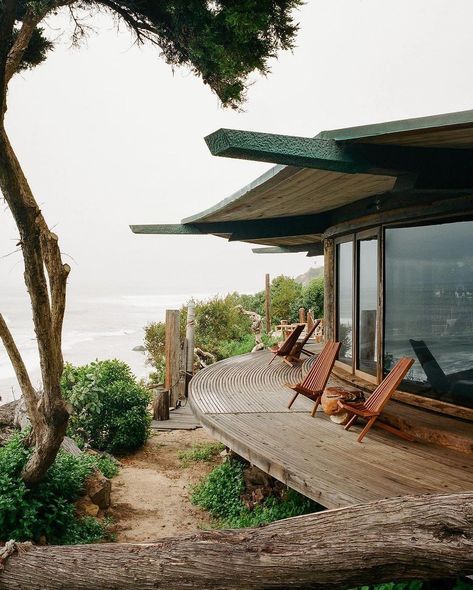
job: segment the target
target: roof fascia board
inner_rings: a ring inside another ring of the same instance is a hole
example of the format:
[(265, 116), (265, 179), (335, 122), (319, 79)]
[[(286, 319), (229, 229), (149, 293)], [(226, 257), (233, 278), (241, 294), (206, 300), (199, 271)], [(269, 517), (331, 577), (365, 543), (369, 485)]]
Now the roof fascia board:
[(319, 133), (315, 138), (322, 139), (331, 139), (337, 141), (354, 141), (377, 137), (378, 136), (426, 129), (473, 124), (473, 110), (468, 110), (452, 113), (406, 119), (380, 123), (357, 126), (332, 130), (326, 130)]

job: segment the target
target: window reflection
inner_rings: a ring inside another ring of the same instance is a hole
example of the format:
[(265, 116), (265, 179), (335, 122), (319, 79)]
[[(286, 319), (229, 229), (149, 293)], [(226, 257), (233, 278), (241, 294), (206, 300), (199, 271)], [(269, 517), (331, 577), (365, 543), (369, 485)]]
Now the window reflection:
[(337, 303), (338, 308), (337, 313), (338, 322), (337, 331), (337, 339), (342, 343), (339, 355), (339, 360), (351, 365), (353, 354), (353, 322), (352, 318), (353, 312), (353, 246), (352, 241), (338, 244), (337, 249), (338, 268), (337, 277), (338, 292)]
[(357, 368), (374, 376), (377, 372), (377, 310), (378, 288), (378, 254), (376, 237), (358, 241), (358, 272), (359, 276), (358, 295), (358, 361)]
[(473, 407), (473, 222), (458, 222), (449, 224), (404, 228), (391, 228), (386, 230), (385, 253), (385, 315), (384, 370), (388, 371), (400, 356), (413, 356), (416, 360), (403, 385), (403, 389), (450, 402)]

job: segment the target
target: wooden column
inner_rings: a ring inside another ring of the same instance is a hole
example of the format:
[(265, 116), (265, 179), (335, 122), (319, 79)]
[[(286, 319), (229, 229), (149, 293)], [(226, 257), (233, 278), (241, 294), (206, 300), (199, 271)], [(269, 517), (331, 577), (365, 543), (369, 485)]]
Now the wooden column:
[(158, 421), (169, 420), (170, 396), (169, 391), (164, 388), (158, 388), (155, 393), (155, 396), (153, 402), (153, 419)]
[(266, 333), (270, 335), (271, 329), (270, 304), (270, 275), (266, 273), (265, 278), (265, 307), (266, 329)]
[(299, 307), (299, 323), (306, 323), (306, 312), (305, 308), (301, 307), (300, 309)]
[(188, 304), (186, 331), (186, 341), (185, 345), (186, 351), (186, 371), (185, 392), (185, 396), (188, 397), (188, 387), (190, 380), (193, 376), (194, 360), (195, 336), (195, 307), (193, 303)]
[(178, 310), (166, 310), (166, 323), (165, 346), (166, 373), (165, 378), (165, 389), (170, 392), (170, 405), (175, 407), (179, 396), (180, 366), (180, 346), (179, 323), (180, 314)]
[(325, 239), (324, 242), (324, 333), (325, 341), (335, 340), (336, 333), (335, 326), (335, 247), (333, 239)]

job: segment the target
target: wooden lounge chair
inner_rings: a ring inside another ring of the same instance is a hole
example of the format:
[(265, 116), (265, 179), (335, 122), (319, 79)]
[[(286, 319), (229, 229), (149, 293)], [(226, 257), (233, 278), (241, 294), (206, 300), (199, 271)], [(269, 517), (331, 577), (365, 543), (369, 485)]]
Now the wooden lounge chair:
[(307, 375), (302, 382), (294, 385), (286, 385), (295, 392), (295, 394), (288, 405), (288, 409), (292, 406), (299, 394), (303, 395), (314, 401), (314, 407), (311, 413), (312, 417), (314, 417), (322, 395), (339, 352), (341, 342), (327, 342), (322, 351), (317, 357), (312, 367)]
[(288, 356), (288, 360), (293, 361), (300, 361), (300, 355), (304, 354), (307, 356), (313, 356), (314, 354), (313, 352), (305, 349), (308, 341), (314, 332), (321, 322), (319, 318), (313, 325), (310, 330), (306, 328), (306, 334), (302, 340), (297, 342)]
[(284, 362), (292, 366), (292, 364), (288, 358), (287, 358), (296, 344), (298, 339), (304, 328), (304, 324), (298, 324), (295, 328), (287, 337), (281, 344), (277, 349), (272, 350), (273, 356), (268, 365), (272, 363), (274, 359), (278, 356), (282, 357)]
[[(345, 427), (346, 431), (356, 422), (359, 417), (365, 418), (367, 422), (357, 440), (361, 443), (364, 437), (373, 425), (383, 410), (386, 404), (407, 373), (414, 362), (413, 358), (403, 357), (398, 362), (366, 401), (359, 404), (339, 401), (338, 406), (354, 414)], [(415, 439), (409, 435), (385, 423), (379, 422), (378, 425), (382, 428), (406, 440), (413, 441)]]

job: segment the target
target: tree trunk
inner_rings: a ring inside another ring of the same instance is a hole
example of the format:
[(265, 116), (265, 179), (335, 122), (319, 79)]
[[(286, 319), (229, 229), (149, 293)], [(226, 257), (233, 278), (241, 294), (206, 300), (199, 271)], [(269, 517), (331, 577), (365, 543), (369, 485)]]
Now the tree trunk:
[(19, 381), (33, 429), (32, 440), (36, 445), (22, 475), (26, 483), (33, 484), (41, 480), (54, 459), (65, 435), (68, 419), (68, 411), (61, 394), (60, 383), (63, 367), (61, 347), (61, 337), (65, 303), (66, 281), (70, 268), (62, 263), (57, 237), (49, 230), (11, 146), (2, 123), (0, 127), (0, 188), (18, 227), (25, 268), (24, 276), (32, 307), (34, 325), (39, 353), (43, 388), (42, 396), (38, 396), (31, 383), (24, 363), (4, 320), (0, 314), (0, 337), (7, 351)]
[(451, 495), (396, 498), (284, 520), (256, 529), (200, 532), (191, 536), (165, 539), (153, 544), (104, 544), (81, 546), (35, 546), (7, 557), (0, 575), (0, 589), (37, 588), (80, 590), (123, 590), (164, 588), (168, 590), (194, 589), (198, 590), (213, 589), (226, 590), (351, 588), (359, 585), (398, 580), (419, 579), (428, 580), (453, 577), (473, 573), (473, 492)]

